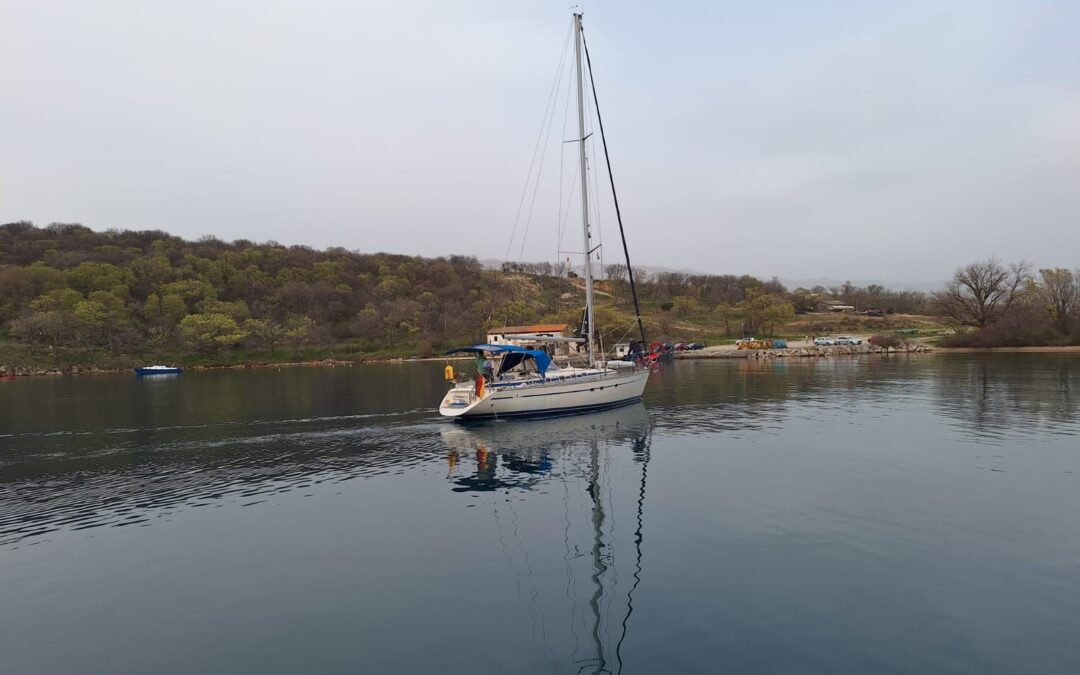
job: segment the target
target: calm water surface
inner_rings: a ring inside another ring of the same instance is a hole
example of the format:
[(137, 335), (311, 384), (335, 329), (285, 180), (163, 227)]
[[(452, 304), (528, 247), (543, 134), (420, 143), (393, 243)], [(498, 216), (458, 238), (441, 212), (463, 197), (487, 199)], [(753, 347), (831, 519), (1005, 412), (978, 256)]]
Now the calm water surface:
[(443, 391), (441, 363), (194, 373), (141, 380), (125, 375), (0, 381), (0, 671), (16, 673), (294, 673), (298, 672), (583, 673), (611, 672), (1064, 673), (1080, 673), (1080, 357), (1037, 355), (940, 355), (826, 360), (681, 362), (653, 376), (644, 403), (595, 415), (468, 427), (442, 422), (433, 409)]

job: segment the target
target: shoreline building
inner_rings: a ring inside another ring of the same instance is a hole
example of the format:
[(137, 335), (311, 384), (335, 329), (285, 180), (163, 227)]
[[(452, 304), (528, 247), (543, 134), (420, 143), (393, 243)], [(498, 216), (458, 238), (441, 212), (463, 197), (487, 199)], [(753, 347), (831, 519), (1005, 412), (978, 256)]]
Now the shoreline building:
[(535, 324), (531, 325), (507, 326), (499, 328), (488, 329), (486, 343), (494, 345), (510, 345), (533, 349), (543, 350), (552, 356), (570, 356), (578, 353), (578, 344), (569, 340), (575, 337), (574, 332), (568, 324)]

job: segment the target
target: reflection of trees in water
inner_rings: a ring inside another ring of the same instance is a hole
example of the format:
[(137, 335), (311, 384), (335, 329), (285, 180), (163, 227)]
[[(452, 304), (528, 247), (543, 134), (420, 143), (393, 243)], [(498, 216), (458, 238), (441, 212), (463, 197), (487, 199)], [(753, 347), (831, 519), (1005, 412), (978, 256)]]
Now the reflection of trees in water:
[(665, 407), (665, 414), (657, 416), (656, 426), (682, 433), (697, 433), (717, 431), (751, 431), (778, 424), (791, 412), (790, 403), (811, 403), (847, 407), (893, 396), (898, 385), (914, 385), (931, 376), (930, 362), (923, 357), (905, 355), (875, 356), (870, 357), (689, 360), (679, 363), (677, 368), (659, 374), (651, 384), (649, 404)]
[(1080, 357), (1042, 354), (930, 355), (900, 355), (848, 358), (749, 359), (681, 362), (676, 369), (657, 374), (650, 384), (650, 405), (665, 411), (656, 417), (656, 426), (677, 433), (744, 432), (778, 427), (797, 414), (826, 415), (828, 408), (852, 413), (869, 405), (903, 407), (912, 403), (945, 417), (980, 438), (1022, 433), (1025, 428), (1049, 429), (1057, 433), (1080, 433), (1077, 424), (1080, 403), (1075, 392), (1080, 371)]
[(1079, 434), (1080, 405), (1075, 392), (1080, 373), (1080, 358), (1039, 354), (995, 354), (952, 357), (938, 360), (934, 381), (935, 399), (941, 414), (955, 421), (957, 425), (982, 440), (1007, 434), (1020, 435), (1032, 428), (1070, 434)]
[[(625, 409), (596, 414), (532, 422), (507, 422), (481, 427), (447, 426), (442, 435), (448, 446), (449, 477), (456, 491), (491, 491), (535, 490), (547, 482), (558, 482), (563, 485), (564, 551), (561, 568), (566, 575), (565, 595), (574, 650), (564, 660), (570, 672), (609, 673), (622, 671), (622, 651), (632, 621), (633, 597), (642, 580), (645, 490), (650, 454), (649, 418), (639, 403)], [(518, 597), (526, 604), (533, 618), (533, 637), (558, 673), (561, 661), (549, 647), (547, 618), (543, 607), (562, 599), (543, 596), (538, 588), (525, 539), (520, 534), (512, 499), (493, 502), (493, 525), (516, 582)], [(640, 479), (627, 505), (634, 510), (632, 541), (634, 550), (632, 574), (620, 581), (615, 552), (620, 540), (616, 531), (616, 499), (611, 465), (628, 460)], [(514, 548), (506, 545), (502, 509), (510, 510)], [(521, 552), (517, 557), (510, 554), (511, 547)], [(582, 585), (591, 589), (582, 596)]]

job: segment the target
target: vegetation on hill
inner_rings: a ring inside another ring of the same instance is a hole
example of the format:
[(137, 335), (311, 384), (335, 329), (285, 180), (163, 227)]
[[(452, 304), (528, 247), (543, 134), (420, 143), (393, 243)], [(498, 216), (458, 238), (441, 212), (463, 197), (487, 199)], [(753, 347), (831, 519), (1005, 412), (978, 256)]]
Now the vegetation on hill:
[[(243, 241), (225, 242), (209, 236), (192, 242), (158, 231), (94, 231), (77, 224), (54, 224), (41, 228), (23, 222), (0, 225), (0, 363), (25, 362), (48, 365), (128, 365), (146, 360), (191, 363), (223, 363), (375, 355), (432, 355), (452, 346), (482, 339), (486, 328), (543, 321), (580, 322), (584, 285), (573, 271), (546, 263), (514, 263), (499, 271), (484, 269), (474, 257), (458, 256), (430, 259), (381, 253), (363, 254), (336, 248), (318, 251), (305, 247)], [(791, 295), (777, 280), (763, 281), (749, 276), (664, 273), (653, 276), (636, 274), (650, 338), (697, 340), (778, 332), (805, 306), (830, 293), (827, 289), (800, 289)], [(609, 264), (598, 284), (597, 324), (609, 345), (635, 334), (626, 267)], [(902, 301), (882, 289), (833, 289), (845, 301), (885, 304)]]
[(268, 358), (289, 358), (332, 346), (353, 354), (392, 349), (400, 353), (428, 353), (454, 342), (473, 339), (489, 315), (524, 320), (533, 318), (536, 308), (524, 301), (516, 280), (483, 270), (475, 258), (460, 256), (432, 259), (386, 254), (359, 254), (340, 249), (316, 251), (306, 247), (244, 241), (224, 242), (209, 236), (192, 242), (162, 232), (94, 231), (79, 225), (55, 224), (40, 229), (24, 222), (0, 226), (0, 325), (15, 345), (62, 363), (121, 356), (220, 361), (257, 352)]
[[(584, 284), (571, 269), (544, 263), (513, 263), (500, 270), (484, 269), (474, 256), (420, 257), (240, 241), (226, 242), (207, 236), (193, 242), (158, 231), (94, 231), (77, 224), (53, 224), (42, 228), (22, 221), (0, 226), (0, 364), (119, 366), (149, 361), (191, 364), (266, 362), (300, 359), (439, 354), (450, 347), (483, 339), (486, 328), (550, 321), (580, 324)], [(976, 280), (959, 278), (931, 302), (921, 293), (893, 292), (878, 286), (799, 289), (790, 292), (775, 279), (765, 281), (749, 276), (635, 272), (649, 339), (713, 342), (744, 335), (808, 334), (917, 327), (933, 320), (915, 317), (931, 306), (960, 326), (974, 326), (953, 340), (1014, 344), (1075, 339), (1078, 277), (1067, 270), (1043, 270), (1038, 281), (1019, 268), (1010, 271), (988, 296)], [(597, 324), (608, 346), (636, 335), (626, 266), (606, 265), (597, 284)], [(829, 302), (847, 304), (865, 315), (821, 313)]]

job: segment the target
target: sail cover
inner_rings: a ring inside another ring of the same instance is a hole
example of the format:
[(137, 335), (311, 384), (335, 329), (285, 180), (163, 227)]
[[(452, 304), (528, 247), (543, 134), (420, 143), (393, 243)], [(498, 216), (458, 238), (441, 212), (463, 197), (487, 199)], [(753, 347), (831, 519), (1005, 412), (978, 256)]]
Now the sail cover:
[(473, 346), (457, 348), (446, 352), (446, 354), (463, 353), (491, 353), (504, 355), (502, 366), (499, 373), (504, 372), (517, 365), (524, 359), (531, 358), (535, 361), (537, 371), (543, 376), (551, 363), (551, 357), (544, 351), (509, 345), (478, 344)]

